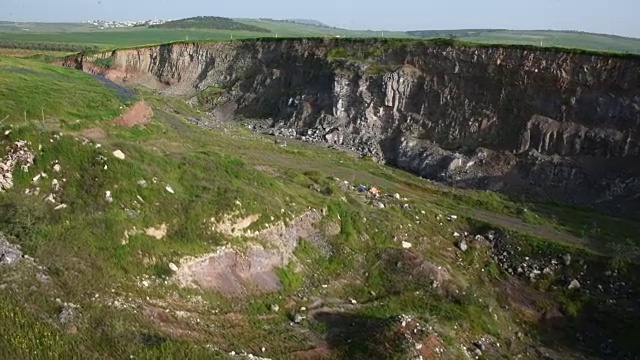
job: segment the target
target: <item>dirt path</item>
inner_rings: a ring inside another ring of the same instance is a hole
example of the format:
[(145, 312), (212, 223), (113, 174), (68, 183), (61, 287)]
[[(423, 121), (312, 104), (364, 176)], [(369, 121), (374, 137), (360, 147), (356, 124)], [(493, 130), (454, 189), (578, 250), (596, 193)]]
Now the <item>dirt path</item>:
[(467, 216), (483, 221), (508, 229), (530, 234), (539, 237), (571, 246), (578, 247), (601, 254), (607, 254), (606, 248), (599, 246), (591, 241), (577, 237), (571, 234), (546, 226), (529, 224), (517, 218), (475, 209), (469, 209)]

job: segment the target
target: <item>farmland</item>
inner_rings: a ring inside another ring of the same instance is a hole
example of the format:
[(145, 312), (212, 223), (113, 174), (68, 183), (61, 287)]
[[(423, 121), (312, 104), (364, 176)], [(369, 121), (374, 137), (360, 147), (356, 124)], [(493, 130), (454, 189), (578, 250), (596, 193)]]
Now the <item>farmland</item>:
[(315, 24), (267, 19), (231, 19), (219, 18), (214, 22), (207, 20), (207, 24), (223, 24), (217, 28), (210, 28), (198, 25), (196, 17), (195, 25), (191, 28), (183, 22), (155, 27), (142, 27), (100, 30), (88, 24), (58, 23), (16, 23), (0, 22), (0, 48), (74, 52), (90, 49), (105, 49), (166, 43), (180, 41), (216, 41), (273, 37), (345, 37), (352, 38), (375, 37), (400, 38), (454, 38), (467, 42), (489, 44), (515, 44), (570, 48), (612, 52), (640, 54), (640, 39), (608, 35), (569, 31), (557, 31), (482, 29), (404, 31), (363, 30), (349, 30)]

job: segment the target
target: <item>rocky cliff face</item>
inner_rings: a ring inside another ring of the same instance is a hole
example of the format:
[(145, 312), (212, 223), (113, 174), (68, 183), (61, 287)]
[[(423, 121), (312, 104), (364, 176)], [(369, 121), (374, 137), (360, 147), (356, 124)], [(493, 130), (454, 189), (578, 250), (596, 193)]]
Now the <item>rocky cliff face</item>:
[[(473, 47), (414, 41), (397, 42), (337, 40), (279, 40), (200, 44), (178, 44), (120, 51), (92, 56), (69, 58), (65, 64), (124, 81), (144, 83), (168, 94), (190, 95), (204, 103), (221, 119), (243, 118), (268, 119), (270, 126), (293, 128), (300, 134), (319, 134), (325, 141), (355, 149), (361, 153), (403, 168), (425, 177), (459, 185), (485, 188), (558, 200), (593, 204), (624, 201), (635, 204), (640, 188), (640, 175), (635, 163), (640, 158), (637, 132), (640, 128), (640, 62), (639, 58), (511, 47)], [(110, 64), (109, 70), (97, 65)]]

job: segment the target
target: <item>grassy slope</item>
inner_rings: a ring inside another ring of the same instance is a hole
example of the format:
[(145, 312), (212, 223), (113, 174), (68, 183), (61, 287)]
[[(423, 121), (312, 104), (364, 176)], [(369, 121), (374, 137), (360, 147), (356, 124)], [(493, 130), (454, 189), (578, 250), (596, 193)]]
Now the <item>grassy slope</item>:
[(0, 58), (0, 119), (6, 119), (10, 122), (24, 121), (25, 112), (28, 119), (41, 119), (44, 111), (44, 117), (51, 117), (71, 121), (79, 120), (90, 121), (107, 120), (115, 117), (120, 113), (126, 99), (120, 99), (116, 90), (106, 88), (98, 80), (70, 69), (51, 65), (12, 58)]
[[(0, 222), (5, 233), (45, 268), (52, 281), (41, 284), (27, 267), (19, 280), (10, 280), (20, 270), (0, 268), (4, 282), (16, 287), (0, 293), (0, 354), (4, 358), (99, 358), (205, 358), (243, 349), (258, 355), (264, 345), (269, 358), (287, 358), (292, 351), (308, 349), (302, 333), (291, 326), (286, 312), (307, 304), (299, 299), (315, 296), (345, 298), (353, 296), (366, 305), (355, 311), (357, 315), (381, 318), (406, 312), (442, 329), (447, 344), (456, 349), (486, 333), (508, 340), (519, 326), (517, 317), (497, 305), (497, 286), (502, 276), (482, 253), (473, 251), (458, 259), (453, 247), (452, 231), (472, 230), (484, 220), (473, 215), (479, 209), (519, 224), (530, 224), (537, 229), (556, 227), (573, 232), (581, 231), (580, 217), (570, 217), (564, 208), (515, 203), (492, 193), (454, 190), (428, 183), (409, 174), (328, 149), (293, 142), (284, 149), (243, 129), (203, 130), (183, 122), (184, 116), (204, 116), (177, 99), (161, 98), (144, 91), (139, 95), (155, 108), (154, 121), (145, 128), (121, 129), (102, 124), (108, 136), (99, 140), (101, 148), (77, 140), (79, 128), (100, 125), (95, 121), (108, 113), (94, 102), (67, 105), (57, 92), (44, 93), (38, 97), (51, 103), (62, 120), (75, 119), (79, 108), (94, 121), (73, 126), (50, 117), (44, 124), (22, 124), (2, 139), (2, 148), (18, 139), (30, 140), (32, 148), (44, 147), (30, 173), (15, 172), (15, 189), (0, 195)], [(328, 240), (334, 254), (327, 257), (305, 244), (296, 253), (304, 267), (304, 276), (292, 276), (283, 270), (288, 286), (282, 293), (230, 302), (215, 294), (181, 289), (161, 283), (148, 287), (138, 285), (145, 275), (155, 281), (170, 273), (167, 264), (183, 256), (201, 254), (229, 240), (205, 229), (206, 221), (235, 209), (239, 199), (246, 213), (264, 213), (263, 220), (293, 217), (309, 208), (329, 208), (327, 221), (340, 222), (341, 234)], [(396, 271), (395, 261), (389, 268), (380, 260), (400, 245), (393, 238), (406, 234), (414, 246), (413, 253), (450, 268), (452, 275), (468, 285), (466, 294), (451, 299), (430, 291), (428, 286)], [(2, 77), (16, 91), (33, 92), (30, 81), (50, 78), (66, 89), (82, 86), (86, 94), (109, 94), (88, 76), (34, 63), (2, 59), (5, 68), (40, 71), (36, 78)], [(412, 212), (395, 206), (376, 211), (353, 192), (339, 189), (332, 177), (374, 185), (389, 193), (398, 192), (410, 199)], [(56, 321), (60, 308), (55, 299), (81, 305), (76, 334), (63, 332)], [(637, 222), (625, 222), (623, 227), (594, 212), (587, 215), (605, 233), (616, 226), (620, 242), (639, 231)], [(135, 226), (140, 229), (167, 223), (169, 235), (161, 241), (142, 235), (133, 236), (127, 245), (122, 245), (123, 232)], [(53, 177), (64, 178), (60, 200), (70, 207), (57, 211), (43, 201)], [(179, 317), (169, 310), (160, 324), (144, 312), (152, 307), (185, 311), (199, 319)], [(32, 175), (43, 171), (50, 175), (41, 181), (42, 194), (25, 197), (24, 190), (30, 188)], [(561, 236), (552, 242), (559, 252), (577, 251), (569, 236)], [(356, 344), (336, 348), (338, 359), (363, 351)], [(333, 187), (334, 195), (326, 196), (307, 189), (313, 183)], [(441, 224), (435, 215), (460, 214), (460, 222)], [(306, 323), (302, 328), (323, 334), (328, 328)], [(107, 305), (117, 300), (133, 306), (128, 310)], [(121, 162), (110, 155), (117, 148), (128, 156)], [(52, 172), (51, 163), (57, 159), (63, 168), (59, 175)], [(284, 311), (273, 315), (268, 307), (277, 302)], [(12, 97), (18, 108), (26, 107), (21, 97)], [(105, 202), (105, 191), (112, 191), (114, 203)], [(527, 237), (528, 244), (547, 242), (535, 237)], [(206, 303), (195, 306), (189, 301), (201, 297)], [(147, 179), (148, 189), (136, 185), (139, 179)], [(175, 188), (175, 195), (165, 191), (165, 183)], [(518, 211), (525, 206), (531, 209), (525, 216)], [(107, 157), (105, 171), (100, 155)], [(125, 209), (137, 210), (131, 218)], [(207, 343), (220, 350), (206, 350)], [(53, 134), (64, 133), (59, 140)]]

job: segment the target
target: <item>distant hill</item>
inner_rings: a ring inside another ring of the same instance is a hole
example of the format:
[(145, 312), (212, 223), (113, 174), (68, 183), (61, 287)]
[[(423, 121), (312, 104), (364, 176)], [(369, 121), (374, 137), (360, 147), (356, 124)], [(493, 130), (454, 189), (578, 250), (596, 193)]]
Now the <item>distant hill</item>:
[(245, 31), (265, 33), (270, 33), (270, 30), (252, 25), (241, 23), (229, 18), (210, 16), (200, 16), (167, 22), (163, 24), (149, 26), (152, 28), (179, 29), (205, 29), (226, 30)]
[[(278, 36), (293, 37), (379, 37), (400, 38), (411, 38), (413, 37), (402, 31), (362, 30), (355, 30), (345, 29), (329, 26), (325, 24), (320, 25), (314, 24), (308, 24), (293, 20), (278, 20), (263, 18), (256, 19), (242, 18), (235, 20), (244, 24), (261, 27), (270, 30), (272, 34), (278, 34)], [(306, 20), (310, 22), (315, 20)]]

